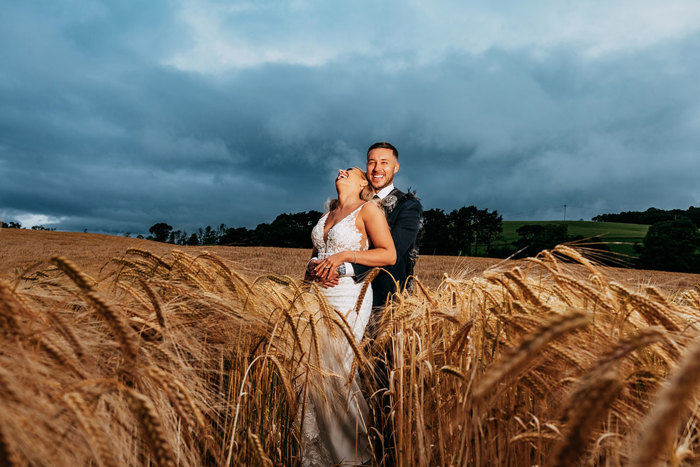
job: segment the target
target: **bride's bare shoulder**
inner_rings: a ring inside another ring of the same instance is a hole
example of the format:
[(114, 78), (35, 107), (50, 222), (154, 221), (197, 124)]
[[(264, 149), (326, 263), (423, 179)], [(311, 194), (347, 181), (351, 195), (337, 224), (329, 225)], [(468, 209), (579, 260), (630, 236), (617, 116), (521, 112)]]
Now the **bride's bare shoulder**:
[(364, 215), (375, 216), (379, 215), (384, 216), (383, 210), (376, 204), (372, 201), (370, 201), (365, 203), (362, 207), (361, 212)]

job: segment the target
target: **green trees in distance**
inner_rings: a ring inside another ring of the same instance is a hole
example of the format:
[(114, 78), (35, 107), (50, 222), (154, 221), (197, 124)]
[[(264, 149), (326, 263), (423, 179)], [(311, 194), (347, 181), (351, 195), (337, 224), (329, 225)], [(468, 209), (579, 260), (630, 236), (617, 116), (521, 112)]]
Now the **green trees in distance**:
[(611, 214), (602, 214), (592, 218), (593, 221), (602, 222), (614, 222), (652, 225), (659, 222), (674, 220), (684, 217), (689, 219), (700, 229), (700, 207), (695, 207), (691, 206), (686, 210), (677, 209), (669, 210), (663, 210), (652, 207), (643, 212), (639, 211), (629, 211)]
[(149, 231), (152, 235), (152, 239), (156, 241), (162, 242), (166, 242), (173, 228), (173, 227), (165, 223), (161, 222), (150, 227)]
[(431, 209), (424, 212), (424, 224), (419, 237), (419, 250), (422, 254), (468, 256), (477, 256), (482, 250), (488, 256), (492, 254), (492, 245), (500, 236), (502, 232), (502, 218), (496, 210), (479, 209), (474, 205), (453, 210), (449, 213), (445, 213), (442, 209)]
[[(208, 226), (193, 233), (177, 230), (166, 223), (160, 222), (151, 226), (149, 239), (183, 245), (224, 245), (247, 246), (265, 246), (307, 248), (311, 247), (311, 231), (323, 213), (313, 211), (280, 214), (270, 223), (261, 223), (254, 230), (243, 227), (228, 227), (222, 223), (217, 229)], [(424, 213), (424, 227), (420, 233), (421, 251), (427, 254), (462, 255), (490, 254), (494, 242), (502, 233), (502, 217), (497, 212), (470, 206), (457, 209), (447, 214), (442, 209), (432, 209)]]
[(681, 272), (700, 272), (700, 234), (698, 230), (698, 226), (685, 216), (675, 220), (664, 221), (653, 224), (649, 229), (643, 243), (643, 247), (639, 261), (640, 266), (647, 269), (652, 269)]
[(302, 248), (311, 248), (311, 231), (322, 214), (314, 210), (306, 212), (279, 214), (272, 223), (261, 223), (254, 229), (248, 229), (244, 227), (228, 227), (223, 223), (217, 227), (207, 226), (191, 233), (180, 230), (173, 230), (172, 226), (162, 222), (153, 225), (149, 230), (151, 234), (148, 239), (180, 245), (219, 245), (242, 246), (268, 246)]
[(3, 221), (0, 225), (3, 228), (12, 228), (21, 229), (22, 227), (21, 223), (13, 221), (11, 221), (8, 223), (7, 223)]
[(568, 235), (568, 228), (566, 224), (548, 224), (544, 225), (524, 225), (515, 230), (519, 238), (513, 244), (519, 252), (518, 257), (534, 256), (539, 252), (546, 249), (552, 249), (557, 245), (571, 240)]
[[(497, 212), (470, 206), (465, 206), (449, 212), (439, 209), (431, 209), (424, 212), (424, 223), (419, 235), (419, 250), (421, 255), (451, 255), (460, 256), (518, 257), (533, 256), (543, 249), (551, 249), (558, 244), (575, 240), (595, 244), (590, 247), (601, 251), (611, 249), (596, 237), (588, 239), (569, 235), (567, 225), (555, 223), (523, 224), (516, 231), (518, 238), (510, 244), (502, 236), (503, 219)], [(160, 222), (150, 227), (151, 239), (181, 245), (209, 245), (264, 246), (303, 248), (311, 248), (311, 231), (322, 214), (317, 211), (279, 214), (271, 223), (261, 223), (254, 230), (243, 227), (227, 227), (224, 223), (216, 227), (207, 226), (190, 233), (174, 229), (168, 223)], [(700, 272), (700, 234), (695, 224), (687, 216), (679, 219), (662, 221), (651, 225), (640, 249), (641, 256), (634, 266), (652, 269), (687, 272)], [(619, 265), (619, 258), (604, 254), (595, 256), (597, 260)]]

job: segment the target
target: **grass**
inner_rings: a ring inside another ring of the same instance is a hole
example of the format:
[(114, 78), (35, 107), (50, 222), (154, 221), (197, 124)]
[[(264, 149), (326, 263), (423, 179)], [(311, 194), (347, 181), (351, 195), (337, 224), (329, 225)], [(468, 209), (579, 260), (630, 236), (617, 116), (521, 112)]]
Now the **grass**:
[[(340, 314), (328, 309), (322, 297), (292, 277), (267, 273), (254, 277), (239, 272), (234, 261), (200, 251), (169, 249), (160, 254), (139, 247), (119, 252), (111, 262), (89, 273), (62, 257), (26, 268), (21, 275), (6, 275), (0, 282), (0, 465), (299, 465), (302, 452), (298, 414), (309, 394), (334, 405), (343, 392), (328, 392), (338, 379), (323, 366), (326, 357), (352, 347), (357, 366), (367, 375), (383, 359), (391, 368), (392, 445), (397, 465), (647, 465), (657, 461), (677, 465), (695, 465), (700, 458), (697, 402), (700, 392), (698, 375), (700, 295), (696, 280), (682, 290), (665, 291), (642, 281), (618, 281), (618, 271), (593, 265), (577, 250), (562, 246), (526, 261), (502, 264), (464, 277), (446, 277), (433, 287), (418, 282), (416, 290), (396, 296), (385, 312), (373, 340), (354, 341)], [(380, 389), (371, 379), (365, 382), (369, 395)]]
[(578, 235), (589, 237), (600, 236), (607, 239), (615, 239), (613, 240), (627, 239), (635, 241), (640, 241), (644, 238), (649, 227), (648, 225), (604, 222), (580, 221), (503, 221), (503, 232), (504, 240), (508, 242), (512, 242), (518, 239), (516, 231), (519, 227), (526, 225), (565, 224), (568, 228), (568, 233), (573, 236)]
[(568, 234), (571, 236), (582, 236), (585, 238), (600, 236), (603, 242), (617, 242), (628, 243), (623, 245), (610, 244), (611, 250), (616, 252), (634, 256), (638, 255), (631, 244), (642, 242), (649, 227), (648, 225), (604, 222), (580, 221), (503, 221), (503, 240), (493, 245), (498, 246), (509, 245), (517, 240), (518, 236), (516, 232), (519, 227), (527, 225), (565, 224), (568, 228)]

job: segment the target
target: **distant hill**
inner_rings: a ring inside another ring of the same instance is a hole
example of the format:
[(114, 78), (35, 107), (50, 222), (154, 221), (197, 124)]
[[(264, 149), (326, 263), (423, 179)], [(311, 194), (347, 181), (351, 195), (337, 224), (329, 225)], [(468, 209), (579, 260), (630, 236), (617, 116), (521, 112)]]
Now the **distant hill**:
[(630, 243), (630, 245), (610, 245), (611, 250), (617, 252), (637, 256), (632, 245), (632, 244), (642, 242), (650, 225), (608, 222), (578, 221), (503, 221), (503, 240), (497, 244), (498, 246), (510, 244), (518, 239), (516, 231), (520, 226), (527, 225), (566, 224), (569, 236), (582, 236), (586, 238), (600, 236), (603, 241), (610, 242), (619, 242)]

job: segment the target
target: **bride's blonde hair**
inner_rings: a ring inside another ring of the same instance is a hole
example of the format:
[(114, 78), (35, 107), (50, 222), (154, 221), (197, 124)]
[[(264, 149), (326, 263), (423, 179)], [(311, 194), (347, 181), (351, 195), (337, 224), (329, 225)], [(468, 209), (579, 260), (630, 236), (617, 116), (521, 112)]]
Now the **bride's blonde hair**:
[[(372, 200), (375, 194), (374, 190), (369, 183), (369, 181), (365, 171), (358, 167), (351, 167), (351, 169), (356, 169), (360, 172), (362, 179), (368, 182), (368, 183), (361, 191), (359, 195), (360, 199), (364, 201), (368, 201)], [(334, 210), (338, 206), (339, 200), (336, 198), (327, 201), (326, 206), (327, 210), (330, 211)]]

